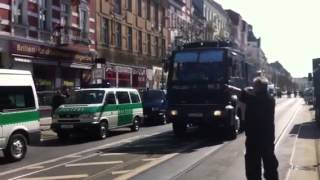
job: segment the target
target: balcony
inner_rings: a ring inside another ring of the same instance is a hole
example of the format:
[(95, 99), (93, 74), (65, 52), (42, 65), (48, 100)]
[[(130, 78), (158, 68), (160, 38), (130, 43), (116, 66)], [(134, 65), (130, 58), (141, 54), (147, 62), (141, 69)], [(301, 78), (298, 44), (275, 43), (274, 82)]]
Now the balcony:
[(69, 45), (71, 42), (86, 45), (90, 45), (89, 32), (83, 31), (77, 28), (66, 26), (68, 27), (62, 27), (55, 31), (55, 40), (58, 46), (59, 45), (61, 46), (65, 45)]

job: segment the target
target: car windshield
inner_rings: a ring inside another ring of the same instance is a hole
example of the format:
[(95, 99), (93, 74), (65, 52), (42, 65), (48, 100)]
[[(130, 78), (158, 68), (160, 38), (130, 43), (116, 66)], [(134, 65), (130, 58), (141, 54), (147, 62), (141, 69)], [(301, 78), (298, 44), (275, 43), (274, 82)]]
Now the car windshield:
[(82, 91), (77, 91), (68, 98), (67, 103), (68, 104), (99, 104), (103, 102), (104, 94), (105, 96), (105, 91), (101, 90), (80, 90)]
[(156, 91), (150, 90), (143, 93), (143, 100), (144, 102), (148, 102), (161, 101), (163, 98), (163, 93), (160, 91)]
[(223, 51), (213, 50), (209, 50), (205, 51), (180, 52), (176, 53), (174, 60), (174, 66), (173, 81), (193, 81), (191, 82), (200, 81), (219, 81), (223, 80), (223, 70), (222, 66), (223, 58)]

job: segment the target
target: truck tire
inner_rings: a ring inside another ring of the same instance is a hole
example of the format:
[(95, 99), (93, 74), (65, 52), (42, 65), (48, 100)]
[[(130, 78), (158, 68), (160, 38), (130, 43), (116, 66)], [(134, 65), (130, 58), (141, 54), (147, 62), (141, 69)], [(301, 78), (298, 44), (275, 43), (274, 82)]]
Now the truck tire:
[(62, 141), (67, 140), (70, 136), (71, 135), (67, 132), (57, 132), (58, 139)]
[(26, 154), (27, 150), (27, 141), (26, 137), (22, 134), (20, 133), (16, 133), (11, 136), (7, 145), (6, 149), (3, 150), (6, 160), (7, 159), (10, 161), (18, 161), (24, 158)]
[(237, 131), (234, 125), (226, 127), (225, 133), (226, 131), (225, 138), (227, 140), (232, 140), (236, 139), (237, 135)]
[(179, 137), (181, 137), (185, 135), (186, 133), (187, 127), (186, 123), (180, 123), (173, 121), (175, 122), (172, 122), (174, 134)]

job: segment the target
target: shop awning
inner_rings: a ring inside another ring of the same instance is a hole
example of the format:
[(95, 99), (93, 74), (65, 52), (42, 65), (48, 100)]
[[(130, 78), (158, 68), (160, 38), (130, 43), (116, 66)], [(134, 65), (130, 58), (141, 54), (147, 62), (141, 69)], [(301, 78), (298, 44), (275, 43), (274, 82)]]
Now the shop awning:
[(62, 66), (67, 67), (79, 69), (88, 69), (86, 70), (92, 69), (93, 64), (87, 64), (73, 63), (61, 63)]
[(50, 65), (58, 65), (58, 62), (46, 60), (40, 59), (25, 58), (19, 57), (14, 57), (14, 60), (18, 62), (31, 63), (41, 64)]

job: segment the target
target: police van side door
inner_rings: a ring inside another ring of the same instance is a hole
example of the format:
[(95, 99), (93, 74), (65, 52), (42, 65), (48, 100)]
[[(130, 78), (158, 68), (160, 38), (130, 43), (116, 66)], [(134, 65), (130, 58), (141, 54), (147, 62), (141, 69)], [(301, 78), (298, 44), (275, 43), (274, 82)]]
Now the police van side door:
[(112, 128), (116, 128), (118, 123), (118, 113), (117, 102), (115, 97), (115, 93), (113, 91), (109, 91), (107, 94), (105, 102), (104, 110), (103, 115), (103, 117), (106, 117), (108, 121), (109, 127)]

